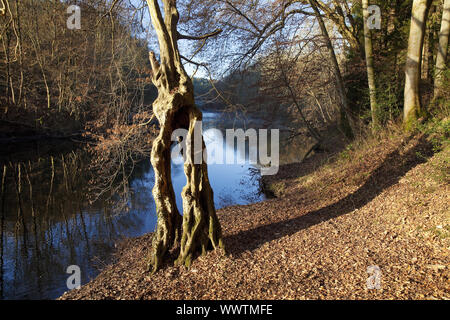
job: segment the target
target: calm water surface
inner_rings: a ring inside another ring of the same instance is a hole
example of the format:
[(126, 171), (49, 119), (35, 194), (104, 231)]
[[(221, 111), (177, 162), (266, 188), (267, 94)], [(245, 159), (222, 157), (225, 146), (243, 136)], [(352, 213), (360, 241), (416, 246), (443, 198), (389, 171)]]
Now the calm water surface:
[[(87, 199), (85, 192), (88, 182), (85, 174), (87, 169), (86, 158), (78, 152), (71, 152), (51, 157), (42, 156), (37, 159), (21, 162), (22, 169), (19, 174), (16, 164), (11, 162), (7, 176), (5, 196), (0, 224), (1, 229), (0, 258), (0, 299), (52, 299), (58, 297), (67, 290), (66, 281), (68, 276), (65, 272), (69, 265), (79, 265), (82, 272), (82, 283), (86, 283), (97, 275), (111, 257), (115, 244), (123, 238), (139, 236), (153, 231), (156, 223), (155, 207), (151, 192), (154, 182), (154, 177), (149, 160), (141, 162), (135, 169), (129, 182), (130, 190), (127, 202), (129, 209), (122, 212), (113, 211), (114, 201), (101, 200), (90, 203)], [(261, 201), (265, 198), (259, 191), (259, 177), (247, 161), (245, 165), (209, 165), (209, 176), (214, 191), (216, 208), (237, 204), (247, 204)], [(221, 118), (216, 113), (204, 113), (204, 136), (208, 147), (221, 141), (207, 129), (220, 125), (230, 127), (242, 127), (234, 119), (232, 123)], [(178, 205), (181, 210), (181, 191), (186, 181), (182, 165), (172, 164), (172, 177)], [(237, 157), (241, 158), (245, 156), (237, 153), (233, 147), (224, 144), (224, 153), (232, 152)]]

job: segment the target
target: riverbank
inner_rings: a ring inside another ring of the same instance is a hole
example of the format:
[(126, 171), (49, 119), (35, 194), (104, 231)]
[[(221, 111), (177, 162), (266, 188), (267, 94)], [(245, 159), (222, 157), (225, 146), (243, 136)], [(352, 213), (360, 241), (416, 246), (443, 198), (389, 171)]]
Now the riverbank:
[[(150, 234), (123, 242), (119, 247), (115, 263), (106, 267), (99, 276), (78, 290), (74, 290), (63, 295), (61, 299), (446, 299), (450, 298), (450, 259), (448, 249), (450, 245), (448, 163), (450, 148), (448, 144), (448, 119), (427, 130), (409, 137), (396, 131), (385, 132), (383, 136), (348, 148), (331, 159), (320, 155), (313, 156), (304, 163), (283, 166), (277, 175), (264, 182), (271, 187), (276, 198), (250, 205), (229, 207), (219, 210), (218, 215), (223, 228), (224, 240), (228, 253), (212, 252), (195, 260), (190, 269), (172, 266), (175, 253), (162, 269), (152, 276), (145, 272), (145, 258), (149, 252)], [(368, 267), (377, 266), (381, 272), (379, 291), (367, 289)]]

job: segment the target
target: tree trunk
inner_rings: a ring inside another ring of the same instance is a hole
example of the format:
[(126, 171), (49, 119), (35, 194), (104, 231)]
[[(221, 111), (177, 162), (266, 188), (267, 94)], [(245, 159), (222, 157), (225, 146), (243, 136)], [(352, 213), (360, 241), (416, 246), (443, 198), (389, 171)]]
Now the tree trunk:
[[(433, 51), (435, 47), (436, 38), (433, 23), (429, 23), (427, 26), (425, 38), (424, 42), (423, 55), (423, 63), (426, 65), (422, 69), (422, 79), (424, 79), (431, 82), (434, 76), (433, 72), (434, 68), (434, 53)], [(436, 4), (431, 4), (428, 15), (430, 17), (427, 19), (432, 19), (436, 14), (437, 8)]]
[[(182, 192), (183, 206), (183, 231), (181, 241), (180, 253), (176, 263), (178, 265), (184, 265), (189, 267), (193, 258), (199, 253), (204, 254), (211, 246), (213, 249), (224, 248), (221, 233), (221, 228), (216, 213), (213, 198), (213, 191), (210, 185), (208, 175), (206, 163), (196, 164), (191, 160), (195, 158), (194, 152), (199, 152), (193, 148), (192, 142), (195, 134), (196, 122), (202, 120), (202, 115), (199, 109), (193, 106), (187, 110), (189, 117), (189, 130), (187, 139), (186, 150), (189, 160), (185, 162), (184, 171), (187, 179), (187, 183)], [(202, 156), (205, 149), (205, 145), (202, 138), (201, 154)]]
[(308, 0), (314, 12), (320, 26), (323, 37), (324, 37), (329, 54), (334, 70), (334, 75), (335, 73), (337, 87), (341, 103), (340, 110), (340, 123), (341, 127), (348, 138), (353, 138), (355, 131), (355, 126), (348, 103), (344, 84), (337, 59), (329, 35), (322, 17), (318, 8), (317, 0)]
[(374, 67), (373, 48), (371, 34), (367, 21), (369, 19), (370, 15), (368, 11), (369, 1), (367, 0), (363, 0), (362, 3), (363, 6), (364, 24), (365, 54), (367, 70), (368, 82), (369, 88), (370, 102), (372, 121), (372, 130), (374, 131), (378, 129), (380, 125), (380, 112), (378, 106), (376, 94), (376, 88)]
[[(337, 28), (339, 33), (346, 39), (349, 44), (351, 49), (356, 52), (360, 54), (362, 59), (364, 59), (364, 48), (360, 40), (360, 39), (356, 21), (351, 13), (351, 9), (346, 1), (338, 0), (333, 0), (331, 5), (330, 1), (326, 1), (316, 0), (314, 2), (314, 6), (319, 9), (323, 11), (325, 16), (333, 22)], [(343, 4), (345, 8), (345, 13), (340, 6)]]
[(444, 77), (444, 72), (446, 68), (447, 56), (448, 50), (448, 46), (450, 31), (450, 0), (446, 0), (444, 1), (442, 18), (441, 27), (439, 35), (439, 43), (436, 61), (435, 79), (434, 86), (434, 98), (438, 98), (441, 94), (443, 85)]
[[(192, 163), (192, 156), (195, 151), (189, 141), (193, 141), (195, 125), (196, 121), (201, 121), (202, 115), (199, 109), (195, 106), (193, 85), (182, 64), (177, 44), (178, 36), (177, 27), (179, 16), (176, 6), (176, 0), (163, 0), (164, 10), (164, 19), (157, 0), (147, 0), (152, 22), (157, 34), (160, 50), (160, 64), (156, 59), (154, 52), (150, 52), (150, 60), (152, 67), (152, 80), (158, 91), (158, 96), (153, 105), (153, 111), (160, 124), (160, 133), (153, 143), (151, 159), (155, 174), (155, 184), (153, 191), (158, 218), (157, 227), (152, 240), (152, 250), (148, 263), (154, 273), (161, 266), (165, 253), (181, 241), (180, 253), (176, 263), (188, 266), (198, 253), (204, 253), (209, 247), (218, 248), (223, 248), (221, 230), (214, 206), (213, 193), (208, 178), (207, 167), (206, 163), (196, 164)], [(184, 166), (184, 170), (187, 178), (187, 183), (182, 192), (183, 202), (183, 218), (179, 213), (176, 205), (175, 196), (171, 180), (171, 161), (170, 157), (173, 131), (177, 129), (189, 129), (187, 151), (188, 156)], [(202, 152), (206, 148), (201, 136)]]
[(405, 71), (406, 81), (405, 80), (404, 103), (404, 122), (406, 130), (411, 129), (417, 121), (418, 118), (424, 114), (421, 106), (420, 93), (421, 66), (422, 60), (423, 46), (426, 27), (426, 20), (432, 0), (414, 0), (412, 10), (412, 14), (409, 38)]

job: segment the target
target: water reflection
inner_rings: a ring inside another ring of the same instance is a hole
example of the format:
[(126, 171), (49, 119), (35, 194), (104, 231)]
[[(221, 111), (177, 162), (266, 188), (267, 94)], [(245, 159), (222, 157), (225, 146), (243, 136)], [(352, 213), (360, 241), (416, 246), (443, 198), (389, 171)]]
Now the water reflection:
[[(0, 161), (3, 179), (1, 196), (0, 245), (0, 299), (51, 299), (59, 296), (66, 290), (66, 280), (69, 275), (64, 272), (70, 264), (81, 266), (83, 284), (96, 276), (101, 268), (108, 262), (116, 242), (122, 238), (138, 236), (153, 231), (156, 223), (155, 208), (151, 193), (154, 182), (154, 176), (148, 159), (140, 163), (135, 169), (129, 183), (130, 189), (127, 202), (129, 208), (128, 212), (116, 212), (114, 202), (109, 198), (102, 198), (92, 203), (89, 200), (89, 186), (95, 179), (95, 175), (89, 171), (88, 166), (90, 160), (88, 155), (83, 149), (38, 157), (32, 160), (10, 161), (6, 160)], [(217, 208), (237, 204), (245, 204), (260, 201), (265, 198), (259, 191), (258, 176), (250, 165), (227, 165), (211, 164), (208, 169)], [(183, 171), (183, 166), (172, 164), (172, 177), (178, 205), (181, 209), (181, 191), (186, 181)], [(230, 124), (218, 118), (215, 114), (205, 113), (204, 129), (221, 126), (225, 127)], [(210, 137), (205, 131), (207, 146), (215, 143), (215, 136)], [(234, 148), (225, 144), (224, 152), (237, 152)], [(245, 157), (237, 153), (236, 157)]]

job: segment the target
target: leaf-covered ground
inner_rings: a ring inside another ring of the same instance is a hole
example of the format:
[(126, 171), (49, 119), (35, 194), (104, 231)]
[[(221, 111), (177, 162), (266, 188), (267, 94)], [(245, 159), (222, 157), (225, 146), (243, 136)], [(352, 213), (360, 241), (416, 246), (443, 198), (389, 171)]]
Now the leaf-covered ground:
[[(302, 164), (294, 164), (282, 167), (278, 175), (265, 181), (275, 189), (277, 198), (251, 205), (229, 207), (219, 211), (228, 253), (212, 252), (195, 260), (190, 269), (172, 266), (173, 257), (162, 270), (152, 276), (145, 272), (145, 258), (148, 252), (151, 235), (129, 240), (121, 244), (116, 263), (109, 266), (95, 279), (80, 289), (66, 293), (61, 299), (450, 299), (450, 229), (448, 164), (450, 152), (448, 143), (438, 148), (434, 137), (421, 134), (412, 137), (397, 134), (350, 148), (326, 161), (324, 156), (314, 156)], [(367, 289), (368, 270), (369, 266), (379, 266), (381, 273), (381, 290)]]

